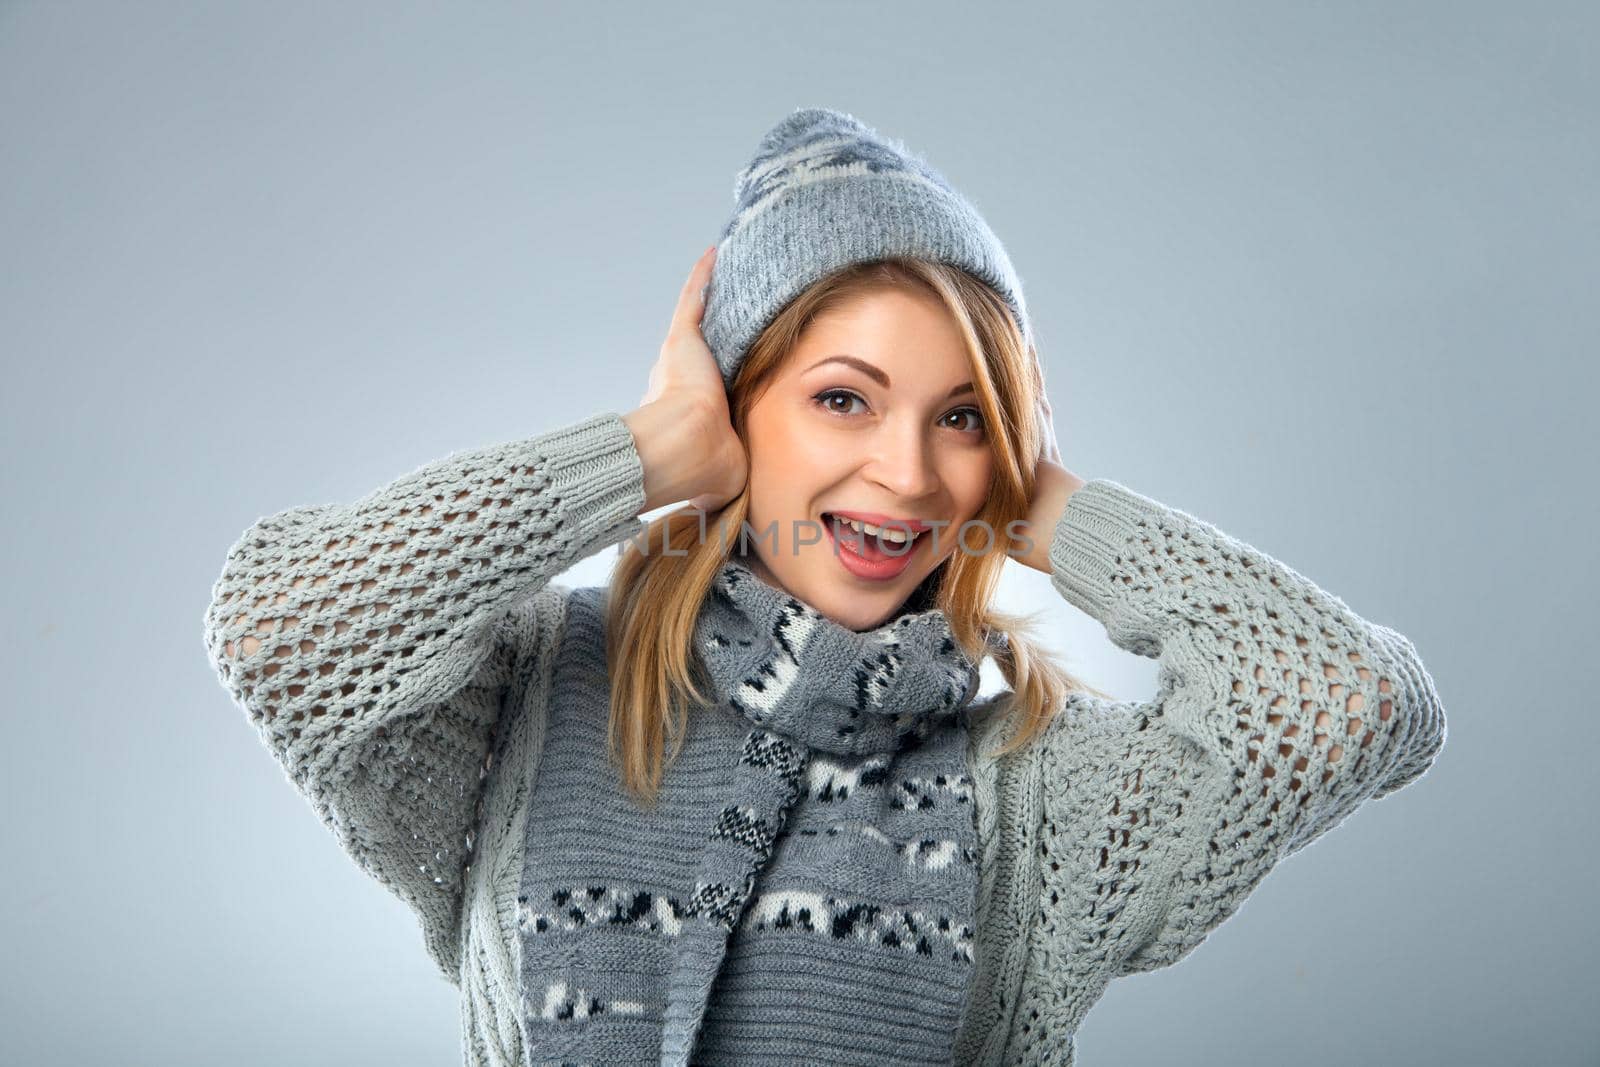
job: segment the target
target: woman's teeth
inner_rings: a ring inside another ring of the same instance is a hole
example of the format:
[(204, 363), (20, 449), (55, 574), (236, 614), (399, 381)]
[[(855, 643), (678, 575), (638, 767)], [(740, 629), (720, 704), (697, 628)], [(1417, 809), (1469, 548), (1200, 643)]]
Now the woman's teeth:
[(912, 538), (905, 530), (890, 528), (881, 528), (871, 524), (837, 515), (832, 515), (833, 520), (851, 527), (858, 532), (877, 537), (882, 540), (900, 544), (907, 544)]

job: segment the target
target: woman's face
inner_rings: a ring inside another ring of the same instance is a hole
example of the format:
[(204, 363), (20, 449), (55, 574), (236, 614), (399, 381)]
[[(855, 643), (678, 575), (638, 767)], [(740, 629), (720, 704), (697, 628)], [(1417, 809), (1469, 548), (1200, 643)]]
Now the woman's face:
[[(840, 624), (859, 632), (891, 619), (925, 577), (957, 550), (956, 532), (985, 502), (993, 466), (990, 443), (973, 388), (965, 343), (943, 304), (930, 294), (879, 289), (814, 319), (749, 415), (746, 442), (750, 459), (747, 550), (756, 573)], [(895, 534), (908, 533), (904, 519), (934, 524), (906, 546), (839, 524), (838, 513), (864, 518)], [(986, 542), (985, 536), (974, 530), (969, 538), (975, 550)]]

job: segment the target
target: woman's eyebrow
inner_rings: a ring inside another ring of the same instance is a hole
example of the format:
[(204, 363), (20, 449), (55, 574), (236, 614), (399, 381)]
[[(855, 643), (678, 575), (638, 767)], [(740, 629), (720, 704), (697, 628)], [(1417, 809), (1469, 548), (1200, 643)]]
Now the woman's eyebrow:
[[(836, 354), (821, 359), (808, 368), (808, 372), (831, 362), (840, 362), (853, 367), (865, 374), (884, 387), (891, 388), (891, 381), (888, 375), (879, 368), (864, 360), (847, 354)], [(946, 400), (969, 392), (977, 392), (972, 382), (968, 381), (955, 387), (947, 394)]]

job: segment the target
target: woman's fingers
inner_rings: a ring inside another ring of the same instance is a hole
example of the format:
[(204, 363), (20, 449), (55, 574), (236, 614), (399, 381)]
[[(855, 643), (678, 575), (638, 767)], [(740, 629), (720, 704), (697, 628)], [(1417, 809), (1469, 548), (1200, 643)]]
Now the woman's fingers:
[(1043, 457), (1060, 465), (1064, 462), (1060, 451), (1053, 424), (1053, 415), (1046, 404), (1042, 409), (1042, 415), (1045, 426), (1045, 438), (1042, 451)]
[(1062, 465), (1063, 461), (1056, 438), (1053, 416), (1045, 383), (1042, 361), (1035, 350), (1033, 354), (1032, 369), (1038, 397), (1037, 411), (1041, 426), (1040, 457)]
[(705, 309), (705, 291), (709, 282), (716, 248), (713, 244), (702, 253), (682, 285), (669, 328), (650, 373), (647, 388), (640, 401), (641, 407), (658, 399), (669, 389), (684, 385), (706, 387), (713, 379), (720, 387), (720, 373), (700, 331), (700, 325)]
[(1053, 420), (1053, 412), (1046, 394), (1041, 390), (1039, 411), (1043, 429), (1043, 438), (1041, 448), (1041, 456), (1058, 464), (1064, 463), (1060, 452)]
[(682, 289), (672, 322), (672, 332), (677, 332), (691, 327), (698, 328), (703, 316), (705, 305), (705, 288), (710, 278), (715, 256), (716, 246), (712, 245), (704, 251), (692, 269)]

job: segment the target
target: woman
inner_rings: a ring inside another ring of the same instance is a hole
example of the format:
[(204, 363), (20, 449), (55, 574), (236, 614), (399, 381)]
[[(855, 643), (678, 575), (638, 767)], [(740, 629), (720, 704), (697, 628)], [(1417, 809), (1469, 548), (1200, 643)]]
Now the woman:
[[(1062, 463), (1018, 279), (983, 219), (929, 165), (842, 112), (802, 108), (771, 129), (738, 179), (734, 217), (689, 275), (640, 407), (434, 462), (348, 505), (300, 506), (260, 520), (231, 549), (205, 620), (208, 651), (224, 683), (350, 855), (418, 913), (429, 952), (460, 991), (468, 1063), (1072, 1063), (1075, 1028), (1112, 978), (1177, 962), (1235, 910), (1275, 863), (1339, 823), (1358, 805), (1420, 778), (1445, 741), (1444, 711), (1413, 645), (1262, 552), (1111, 480), (1081, 480)], [(1117, 702), (1074, 681), (989, 601), (1006, 557), (1041, 571), (1122, 648), (1160, 660), (1159, 692), (1147, 702)], [(550, 578), (613, 544), (622, 552), (607, 586), (569, 590)], [(977, 699), (979, 664), (990, 657), (1008, 685), (995, 698)], [(690, 501), (646, 526), (639, 512)]]

